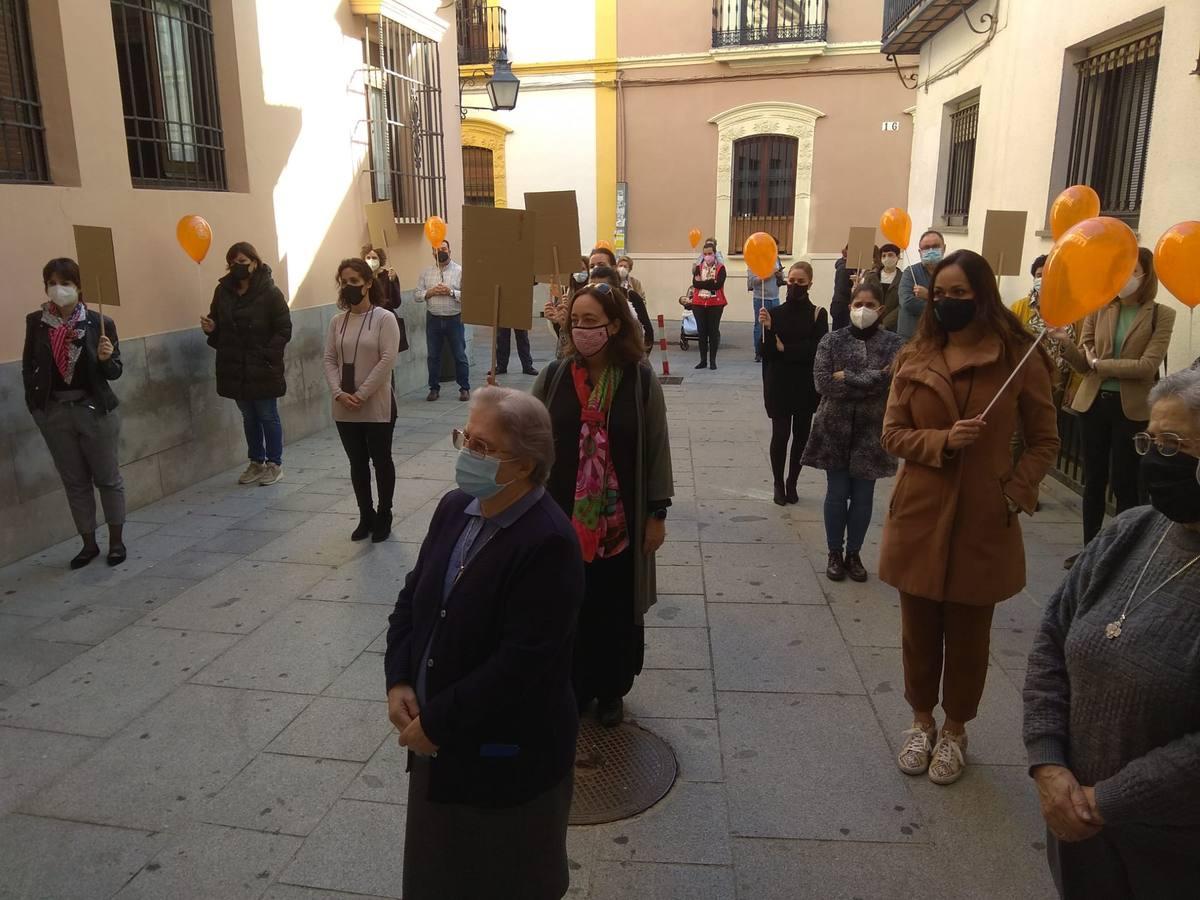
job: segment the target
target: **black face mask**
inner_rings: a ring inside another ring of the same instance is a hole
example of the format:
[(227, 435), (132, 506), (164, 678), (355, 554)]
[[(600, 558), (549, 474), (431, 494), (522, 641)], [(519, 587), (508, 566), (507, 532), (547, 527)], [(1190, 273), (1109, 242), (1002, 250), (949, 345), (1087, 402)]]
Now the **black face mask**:
[(976, 312), (976, 304), (973, 299), (955, 299), (947, 298), (936, 301), (934, 307), (934, 313), (937, 320), (945, 331), (951, 333), (959, 331), (970, 325), (975, 318)]
[(809, 291), (808, 286), (794, 283), (787, 286), (786, 303), (805, 302), (809, 300)]
[(1178, 453), (1172, 456), (1164, 456), (1153, 445), (1141, 462), (1141, 471), (1146, 483), (1152, 506), (1174, 523), (1191, 524), (1200, 521), (1200, 484), (1198, 470), (1200, 462), (1196, 457), (1183, 453)]
[(342, 286), (339, 292), (340, 298), (345, 305), (352, 306), (361, 302), (364, 298), (362, 286), (351, 285), (347, 284)]
[(450, 260), (450, 254), (446, 251), (438, 251), (437, 258), (438, 262), (442, 265), (446, 265)]
[(242, 281), (247, 280), (250, 276), (251, 272), (248, 264), (242, 263), (236, 263), (231, 265), (229, 271), (236, 281)]

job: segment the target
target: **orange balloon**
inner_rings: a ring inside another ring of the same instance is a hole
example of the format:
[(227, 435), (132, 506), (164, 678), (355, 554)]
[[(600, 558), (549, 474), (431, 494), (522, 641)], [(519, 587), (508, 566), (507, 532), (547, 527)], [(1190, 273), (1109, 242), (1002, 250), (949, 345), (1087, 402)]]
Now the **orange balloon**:
[(1087, 219), (1098, 217), (1101, 209), (1100, 198), (1096, 191), (1087, 185), (1074, 185), (1061, 192), (1053, 203), (1050, 214), (1051, 233), (1056, 241), (1071, 227)]
[(1155, 249), (1155, 267), (1157, 275), (1161, 282), (1180, 302), (1193, 309), (1200, 305), (1200, 221), (1179, 222), (1162, 235)]
[(692, 248), (696, 248), (699, 244), (702, 238), (702, 232), (697, 228), (692, 228), (689, 233), (689, 241)]
[(775, 271), (778, 258), (778, 248), (775, 240), (769, 235), (763, 232), (758, 232), (751, 235), (746, 241), (743, 248), (743, 256), (748, 268), (757, 276), (764, 279), (770, 276)]
[(212, 232), (211, 228), (205, 219), (197, 215), (187, 215), (180, 219), (177, 224), (176, 235), (178, 243), (191, 259), (199, 265), (206, 256), (211, 246), (212, 240)]
[(912, 230), (912, 222), (910, 216), (903, 208), (890, 208), (882, 214), (880, 221), (880, 229), (889, 242), (894, 243), (902, 249), (906, 249), (910, 242)]
[(445, 240), (447, 232), (447, 227), (445, 221), (440, 217), (435, 215), (427, 218), (424, 227), (426, 237), (432, 247), (437, 248)]
[(615, 252), (613, 244), (607, 240), (598, 240), (595, 245), (595, 249), (605, 249), (611, 252)]
[(1114, 299), (1133, 273), (1138, 260), (1138, 246), (1136, 236), (1125, 223), (1110, 217), (1095, 217), (1076, 224), (1065, 232), (1048, 255), (1043, 276), (1040, 304), (1041, 317), (1052, 327), (1064, 327), (1101, 308)]

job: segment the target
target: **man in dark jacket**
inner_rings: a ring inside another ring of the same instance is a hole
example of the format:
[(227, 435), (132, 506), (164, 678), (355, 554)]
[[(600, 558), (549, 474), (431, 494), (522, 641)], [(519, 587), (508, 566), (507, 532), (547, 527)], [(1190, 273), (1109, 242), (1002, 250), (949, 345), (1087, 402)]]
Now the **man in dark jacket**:
[(209, 345), (217, 350), (216, 375), (218, 394), (236, 401), (242, 414), (247, 441), (249, 464), (239, 479), (240, 484), (274, 485), (282, 475), (283, 436), (277, 400), (286, 394), (284, 351), (293, 331), (287, 301), (273, 281), (270, 268), (264, 264), (252, 245), (240, 241), (227, 252), (228, 274), (218, 281), (209, 315), (200, 320)]

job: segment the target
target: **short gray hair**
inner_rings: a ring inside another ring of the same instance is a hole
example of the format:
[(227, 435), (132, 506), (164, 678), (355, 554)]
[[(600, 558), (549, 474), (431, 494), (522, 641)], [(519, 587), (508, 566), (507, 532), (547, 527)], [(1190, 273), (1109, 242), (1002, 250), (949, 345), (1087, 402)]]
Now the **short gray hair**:
[(487, 386), (476, 391), (472, 398), (472, 408), (488, 407), (495, 412), (509, 443), (509, 448), (514, 457), (534, 463), (530, 479), (535, 484), (544, 484), (548, 478), (555, 459), (554, 439), (550, 417), (545, 405), (533, 395), (510, 388)]
[(1153, 404), (1168, 397), (1174, 397), (1182, 401), (1186, 405), (1193, 416), (1200, 420), (1200, 368), (1194, 366), (1189, 369), (1178, 371), (1168, 376), (1157, 383), (1150, 393), (1150, 402)]

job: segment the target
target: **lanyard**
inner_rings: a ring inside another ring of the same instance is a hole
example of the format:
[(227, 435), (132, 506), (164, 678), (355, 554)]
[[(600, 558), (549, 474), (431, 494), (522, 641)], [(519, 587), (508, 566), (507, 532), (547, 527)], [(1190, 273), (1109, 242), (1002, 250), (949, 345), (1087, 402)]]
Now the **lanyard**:
[[(364, 316), (362, 320), (356, 341), (354, 355), (350, 365), (356, 364), (357, 354), (358, 350), (364, 328), (368, 323), (374, 311), (373, 306)], [(344, 337), (348, 325), (350, 312), (347, 312), (343, 322), (341, 333), (341, 354), (343, 365), (345, 361), (344, 344)]]

